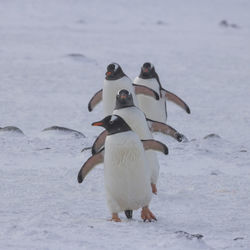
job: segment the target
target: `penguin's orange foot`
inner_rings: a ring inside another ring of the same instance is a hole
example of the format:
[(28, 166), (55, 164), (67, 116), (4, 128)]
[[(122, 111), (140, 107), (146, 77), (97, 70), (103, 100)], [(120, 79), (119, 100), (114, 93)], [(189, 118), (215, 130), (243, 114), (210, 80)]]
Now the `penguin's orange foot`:
[(157, 189), (156, 184), (151, 183), (152, 193), (155, 193), (153, 194), (157, 195)]
[(112, 216), (113, 217), (109, 220), (112, 221), (117, 222), (121, 222), (121, 220), (118, 215), (117, 213), (113, 213)]
[(155, 220), (157, 220), (153, 213), (152, 213), (148, 207), (143, 207), (141, 213), (141, 217), (145, 223), (145, 221), (147, 221), (151, 222), (153, 220), (157, 221)]

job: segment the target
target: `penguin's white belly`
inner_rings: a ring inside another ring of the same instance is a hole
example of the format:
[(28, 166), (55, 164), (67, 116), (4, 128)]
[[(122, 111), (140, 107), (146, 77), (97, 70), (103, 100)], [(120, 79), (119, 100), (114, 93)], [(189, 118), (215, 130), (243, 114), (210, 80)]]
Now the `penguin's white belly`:
[(136, 106), (138, 106), (138, 103), (134, 92), (134, 88), (132, 84), (132, 80), (126, 76), (125, 76), (120, 79), (116, 80), (104, 80), (103, 93), (103, 102), (104, 114), (105, 116), (110, 115), (111, 115), (115, 107), (116, 100), (116, 96), (121, 89), (125, 89), (132, 93), (133, 99)]
[[(117, 109), (119, 110), (114, 110), (113, 114), (118, 115), (123, 118), (126, 122), (131, 128), (139, 137), (142, 140), (153, 139), (152, 133), (150, 131), (143, 112), (138, 108), (136, 107), (127, 107), (129, 108)], [(156, 153), (157, 152), (155, 152), (151, 150), (146, 150), (148, 151), (145, 151), (146, 164), (148, 167), (150, 175), (151, 183), (152, 183), (156, 184), (158, 179), (159, 173), (159, 168), (160, 168)]]
[[(138, 105), (140, 109), (144, 112), (147, 118), (157, 121), (162, 122), (166, 122), (167, 118), (166, 111), (166, 99), (164, 98), (160, 98), (160, 100), (156, 100), (147, 96), (143, 95), (137, 95)], [(143, 85), (150, 88), (154, 90), (160, 95), (159, 89), (159, 85), (156, 79), (144, 79), (137, 77), (136, 76), (134, 83), (136, 84)]]
[(134, 210), (148, 205), (151, 199), (151, 189), (150, 185), (149, 172), (146, 166), (143, 146), (140, 141), (137, 135), (131, 131), (119, 133), (113, 135), (107, 136), (105, 143), (104, 170), (105, 184), (108, 207), (112, 213), (128, 210)]

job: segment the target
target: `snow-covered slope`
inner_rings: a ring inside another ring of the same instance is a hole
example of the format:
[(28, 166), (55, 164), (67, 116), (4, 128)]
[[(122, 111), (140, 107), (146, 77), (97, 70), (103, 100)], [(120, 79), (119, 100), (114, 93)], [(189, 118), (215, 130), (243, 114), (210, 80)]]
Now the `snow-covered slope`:
[[(250, 119), (249, 85), (250, 81), (250, 2), (246, 0), (208, 0), (172, 1), (168, 0), (106, 1), (55, 0), (49, 1), (12, 0), (0, 2), (0, 127), (18, 126), (26, 135), (0, 130), (0, 249), (169, 249), (173, 250), (218, 249), (250, 249), (250, 139), (249, 135)], [(188, 103), (192, 113), (188, 115), (174, 105), (168, 102), (168, 123), (190, 139), (189, 143), (179, 143), (160, 134), (155, 137), (167, 144), (170, 152), (168, 156), (159, 155), (161, 166), (157, 196), (152, 199), (151, 208), (159, 220), (154, 223), (143, 223), (140, 217), (140, 211), (136, 211), (133, 220), (129, 222), (121, 213), (122, 223), (108, 222), (110, 215), (106, 207), (103, 179), (103, 165), (97, 166), (80, 186), (77, 182), (77, 174), (81, 166), (90, 155), (89, 151), (80, 152), (83, 147), (90, 146), (102, 129), (89, 126), (92, 122), (103, 118), (101, 104), (91, 114), (87, 110), (87, 103), (94, 93), (101, 88), (107, 64), (114, 61), (120, 63), (126, 73), (132, 78), (138, 75), (142, 64), (147, 60), (153, 63), (164, 87), (178, 95)], [(54, 125), (68, 127), (82, 132), (87, 138), (63, 132), (41, 130)], [(204, 237), (199, 239), (191, 234), (200, 234)], [(219, 136), (204, 137), (212, 133)]]

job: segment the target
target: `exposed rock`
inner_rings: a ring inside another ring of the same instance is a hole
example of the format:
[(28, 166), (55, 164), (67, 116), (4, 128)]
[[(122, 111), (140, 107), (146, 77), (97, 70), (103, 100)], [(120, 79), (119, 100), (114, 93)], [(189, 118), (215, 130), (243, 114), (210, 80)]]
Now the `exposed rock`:
[(13, 126), (8, 126), (0, 128), (0, 132), (10, 132), (24, 135), (23, 131), (17, 127)]
[(245, 238), (243, 237), (237, 237), (233, 239), (235, 241), (239, 240), (243, 240)]
[(219, 25), (226, 28), (233, 28), (237, 29), (240, 28), (237, 24), (233, 23), (229, 23), (227, 20), (223, 20), (221, 21), (220, 21)]
[(179, 236), (177, 237), (184, 237), (188, 239), (189, 240), (197, 239), (199, 240), (203, 238), (204, 236), (200, 234), (191, 234), (187, 232), (183, 231), (178, 231), (174, 232)]
[(52, 131), (63, 132), (65, 134), (73, 134), (75, 136), (80, 137), (84, 137), (85, 139), (85, 135), (82, 133), (76, 130), (71, 129), (63, 127), (57, 126), (53, 126), (51, 127), (45, 128), (45, 129), (41, 131), (43, 132), (48, 131)]
[(71, 59), (79, 62), (92, 63), (97, 64), (96, 60), (93, 59), (88, 57), (83, 54), (79, 53), (71, 53), (67, 55), (66, 56), (70, 58), (71, 58)]
[(207, 135), (202, 139), (207, 139), (214, 138), (218, 139), (221, 138), (219, 135), (212, 133)]

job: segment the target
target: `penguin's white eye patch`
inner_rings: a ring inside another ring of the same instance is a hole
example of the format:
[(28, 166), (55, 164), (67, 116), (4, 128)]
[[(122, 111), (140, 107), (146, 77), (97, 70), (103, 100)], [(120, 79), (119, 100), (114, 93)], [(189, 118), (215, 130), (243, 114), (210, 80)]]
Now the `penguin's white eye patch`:
[(116, 119), (117, 121), (117, 116), (112, 115), (111, 119), (110, 120), (111, 125)]
[(120, 66), (116, 63), (113, 64), (115, 68), (114, 69), (115, 72), (118, 68)]

